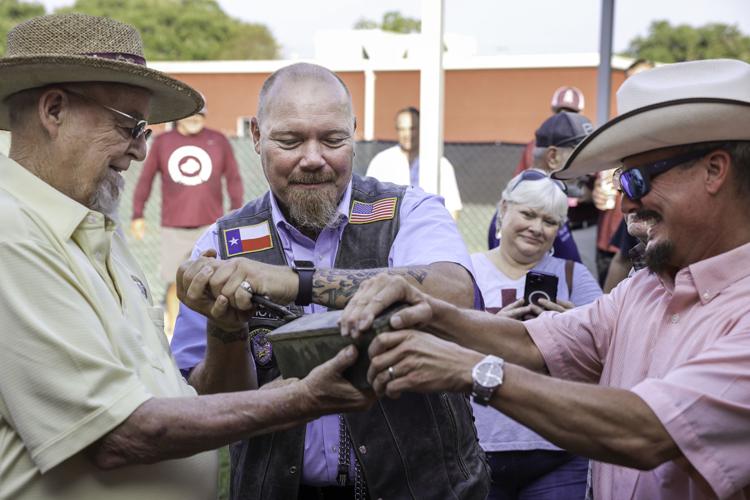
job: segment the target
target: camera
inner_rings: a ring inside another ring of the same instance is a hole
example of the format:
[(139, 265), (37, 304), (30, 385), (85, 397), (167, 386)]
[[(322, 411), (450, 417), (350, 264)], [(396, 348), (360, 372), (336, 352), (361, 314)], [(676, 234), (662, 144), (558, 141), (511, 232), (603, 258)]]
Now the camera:
[(552, 274), (535, 271), (529, 271), (526, 275), (524, 295), (524, 300), (527, 305), (531, 303), (538, 304), (540, 299), (545, 299), (555, 303), (558, 285), (558, 277)]

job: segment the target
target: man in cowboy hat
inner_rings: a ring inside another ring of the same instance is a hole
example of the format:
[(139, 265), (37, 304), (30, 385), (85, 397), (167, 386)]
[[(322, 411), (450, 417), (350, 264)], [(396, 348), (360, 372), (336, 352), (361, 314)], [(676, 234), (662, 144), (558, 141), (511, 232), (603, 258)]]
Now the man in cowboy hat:
[(144, 160), (148, 132), (146, 119), (156, 122), (178, 119), (200, 110), (202, 99), (192, 88), (145, 66), (139, 33), (134, 28), (107, 18), (70, 14), (39, 17), (18, 25), (8, 35), (8, 54), (0, 62), (0, 127), (12, 130), (10, 157), (0, 156), (0, 275), (3, 279), (0, 315), (4, 323), (0, 335), (0, 498), (208, 499), (216, 496), (217, 453), (203, 452), (255, 434), (297, 424), (329, 412), (360, 410), (372, 401), (342, 378), (340, 372), (353, 362), (357, 350), (348, 348), (304, 379), (258, 393), (244, 392), (198, 398), (176, 369), (162, 332), (162, 312), (154, 305), (144, 275), (110, 219), (123, 182), (121, 175), (133, 160)]
[[(622, 210), (649, 224), (646, 260), (650, 270), (641, 270), (593, 304), (561, 314), (550, 313), (523, 323), (459, 309), (421, 293), (397, 278), (384, 276), (363, 285), (342, 319), (342, 331), (354, 335), (375, 313), (397, 299), (416, 304), (392, 320), (393, 326), (428, 328), (438, 336), (410, 330), (379, 335), (368, 349), (372, 362), (369, 375), (377, 392), (395, 396), (405, 391), (473, 391), (475, 400), (495, 407), (560, 446), (593, 459), (593, 498), (686, 499), (750, 497), (750, 321), (750, 65), (736, 60), (707, 60), (668, 65), (638, 74), (625, 82), (617, 94), (620, 115), (592, 133), (573, 153), (558, 177), (567, 179), (599, 169), (620, 168), (617, 178), (624, 195)], [(468, 348), (459, 347), (447, 341), (458, 341)]]

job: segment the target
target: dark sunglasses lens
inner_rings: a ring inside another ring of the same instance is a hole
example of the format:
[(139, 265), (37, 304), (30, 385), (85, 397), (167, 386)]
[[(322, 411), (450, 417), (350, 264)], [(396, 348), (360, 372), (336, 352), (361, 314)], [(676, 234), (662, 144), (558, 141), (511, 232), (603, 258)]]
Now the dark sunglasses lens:
[(145, 120), (141, 120), (133, 127), (131, 131), (131, 135), (133, 139), (137, 139), (141, 137), (145, 133), (147, 125), (148, 125), (146, 121)]
[(632, 169), (621, 173), (620, 178), (620, 182), (623, 192), (632, 200), (637, 200), (646, 195), (647, 193), (646, 182), (642, 172), (638, 169)]
[(144, 132), (144, 138), (147, 142), (150, 137), (152, 133), (152, 130), (150, 129), (146, 129)]

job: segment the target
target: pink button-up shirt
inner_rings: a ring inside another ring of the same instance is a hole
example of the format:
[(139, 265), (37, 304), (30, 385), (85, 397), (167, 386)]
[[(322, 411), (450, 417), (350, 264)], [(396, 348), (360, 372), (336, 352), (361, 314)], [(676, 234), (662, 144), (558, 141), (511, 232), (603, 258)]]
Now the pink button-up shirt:
[(563, 314), (549, 313), (526, 323), (528, 331), (541, 352), (552, 376), (631, 390), (644, 400), (655, 413), (685, 457), (667, 462), (649, 472), (594, 462), (593, 473), (594, 499), (665, 499), (684, 500), (712, 498), (750, 499), (750, 243), (722, 254), (699, 262), (679, 271), (672, 284), (643, 269), (594, 303)]

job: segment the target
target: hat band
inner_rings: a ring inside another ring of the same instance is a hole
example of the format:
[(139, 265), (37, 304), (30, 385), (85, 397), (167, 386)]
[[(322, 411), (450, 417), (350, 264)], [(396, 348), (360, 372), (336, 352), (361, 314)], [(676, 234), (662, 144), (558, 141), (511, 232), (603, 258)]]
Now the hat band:
[(95, 52), (93, 53), (85, 53), (84, 55), (92, 56), (93, 57), (121, 61), (139, 65), (146, 66), (146, 61), (143, 57), (136, 55), (127, 53), (107, 52)]

